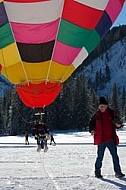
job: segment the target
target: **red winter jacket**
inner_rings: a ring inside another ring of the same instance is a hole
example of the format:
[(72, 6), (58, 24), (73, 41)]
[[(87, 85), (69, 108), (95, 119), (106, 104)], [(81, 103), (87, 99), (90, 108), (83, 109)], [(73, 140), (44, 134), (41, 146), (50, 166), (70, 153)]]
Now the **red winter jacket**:
[[(112, 110), (109, 108), (107, 108), (107, 110), (110, 114), (109, 115), (109, 121), (108, 123), (109, 127), (107, 125), (107, 119), (105, 123), (106, 123), (106, 129), (103, 123), (102, 117), (102, 113), (99, 111), (96, 112), (91, 119), (89, 125), (89, 132), (92, 132), (90, 131), (95, 130), (94, 141), (94, 145), (99, 145), (103, 142), (109, 142), (109, 138), (111, 139), (110, 141), (114, 141), (116, 144), (117, 146), (119, 143), (119, 139), (116, 133), (116, 125), (114, 124), (114, 120), (116, 124), (117, 120), (119, 121), (117, 116), (117, 112), (113, 110)], [(109, 133), (112, 134), (110, 135), (112, 136), (108, 138), (106, 134)], [(105, 135), (105, 129), (108, 130), (111, 130), (108, 132), (107, 130), (106, 133)], [(104, 130), (104, 135), (103, 133)], [(110, 129), (108, 128), (110, 127)], [(104, 141), (105, 140), (107, 141)]]

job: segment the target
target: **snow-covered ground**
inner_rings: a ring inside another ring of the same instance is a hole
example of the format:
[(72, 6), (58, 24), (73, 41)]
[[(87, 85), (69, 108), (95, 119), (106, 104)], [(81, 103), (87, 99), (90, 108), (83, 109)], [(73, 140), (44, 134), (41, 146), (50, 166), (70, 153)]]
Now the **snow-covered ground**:
[[(30, 145), (24, 145), (24, 136), (1, 136), (0, 139), (0, 190), (126, 190), (126, 177), (119, 179), (115, 178), (113, 169), (112, 160), (108, 150), (106, 148), (105, 156), (103, 162), (102, 172), (104, 179), (98, 179), (94, 177), (94, 165), (96, 154), (97, 147), (93, 145), (93, 140), (89, 133), (90, 132), (72, 132), (68, 131), (63, 133), (54, 133), (54, 137), (57, 144), (58, 145), (54, 146), (48, 144), (49, 150), (45, 154), (42, 150), (39, 154), (36, 150), (36, 142), (33, 137), (29, 137)], [(117, 132), (120, 138), (120, 144), (118, 147), (118, 154), (119, 154), (122, 170), (126, 175), (126, 130), (122, 130)]]

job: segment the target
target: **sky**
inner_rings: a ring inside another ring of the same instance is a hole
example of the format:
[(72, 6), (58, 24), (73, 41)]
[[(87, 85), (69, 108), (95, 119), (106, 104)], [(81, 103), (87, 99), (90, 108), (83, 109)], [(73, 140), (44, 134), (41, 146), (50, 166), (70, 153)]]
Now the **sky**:
[(122, 10), (118, 17), (114, 23), (113, 27), (114, 26), (117, 26), (121, 25), (126, 24), (126, 2), (125, 2)]
[[(103, 179), (98, 179), (94, 177), (94, 164), (96, 156), (96, 152), (97, 148), (93, 143), (93, 139), (88, 131), (84, 132), (74, 132), (69, 131), (62, 133), (53, 133), (56, 142), (56, 146), (53, 146), (48, 143), (49, 150), (45, 154), (42, 149), (39, 153), (36, 151), (37, 147), (34, 137), (30, 136), (29, 139), (30, 145), (24, 145), (25, 140), (23, 136), (0, 136), (0, 190), (109, 190), (126, 190), (126, 177), (119, 179), (115, 178), (113, 168), (112, 159), (107, 149), (104, 157), (102, 171)], [(126, 125), (124, 129), (117, 132), (120, 139), (120, 144), (118, 147), (118, 154), (120, 159), (120, 163), (122, 168), (122, 172), (126, 174)]]

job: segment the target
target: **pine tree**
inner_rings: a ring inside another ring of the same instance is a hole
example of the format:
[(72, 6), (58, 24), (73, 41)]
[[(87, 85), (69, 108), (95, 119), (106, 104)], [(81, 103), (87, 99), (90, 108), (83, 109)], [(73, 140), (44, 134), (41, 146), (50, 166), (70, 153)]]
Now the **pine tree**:
[(97, 70), (95, 77), (95, 87), (97, 88), (99, 86), (100, 82), (99, 72)]
[(104, 88), (104, 78), (102, 73), (102, 69), (100, 67), (99, 76), (99, 88), (102, 89)]
[(119, 111), (120, 111), (119, 108), (119, 101), (117, 89), (116, 83), (114, 83), (112, 89), (112, 96), (111, 105), (112, 109)]
[(45, 115), (45, 122), (48, 123), (49, 127), (50, 125), (50, 130), (59, 129), (60, 131), (60, 125), (59, 124), (60, 120), (59, 122), (60, 118), (58, 117), (60, 117), (58, 109), (58, 104), (59, 106), (58, 101), (58, 96), (57, 98), (51, 105), (46, 108)]
[(11, 96), (11, 92), (9, 88), (5, 95), (3, 101), (3, 103), (4, 107), (3, 105), (4, 119), (4, 133), (6, 134), (10, 134), (11, 122), (10, 121), (11, 113), (9, 107), (10, 109), (11, 103), (10, 104)]
[(121, 115), (123, 119), (123, 123), (124, 122), (126, 121), (126, 92), (124, 86), (122, 92), (121, 105)]
[(0, 134), (3, 134), (4, 132), (4, 119), (3, 106), (3, 98), (1, 96), (0, 101)]
[[(78, 96), (77, 100), (78, 100), (75, 105), (76, 115), (75, 125), (76, 129), (83, 130), (81, 129), (85, 129), (86, 130), (88, 125), (91, 114), (90, 109), (91, 105), (91, 101), (92, 101), (90, 92), (88, 84), (84, 74), (81, 74), (79, 77), (79, 84), (77, 86)], [(79, 85), (79, 89), (78, 87)]]
[(110, 69), (107, 63), (105, 70), (105, 76), (106, 82), (109, 82), (111, 78), (111, 74)]

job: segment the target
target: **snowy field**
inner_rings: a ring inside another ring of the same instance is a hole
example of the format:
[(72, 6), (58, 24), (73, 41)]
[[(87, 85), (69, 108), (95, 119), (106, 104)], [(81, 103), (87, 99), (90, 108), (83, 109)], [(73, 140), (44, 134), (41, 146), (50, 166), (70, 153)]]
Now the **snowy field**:
[[(126, 177), (119, 179), (115, 178), (113, 169), (112, 160), (110, 155), (107, 149), (106, 150), (102, 169), (103, 179), (98, 179), (94, 177), (94, 164), (96, 156), (96, 146), (93, 145), (93, 140), (89, 133), (90, 132), (70, 132), (65, 133), (54, 133), (54, 137), (57, 144), (56, 147), (48, 144), (49, 150), (45, 154), (42, 150), (39, 154), (36, 150), (36, 142), (33, 137), (29, 137), (30, 145), (24, 145), (24, 136), (1, 136), (0, 139), (0, 190), (126, 190)], [(126, 174), (126, 130), (122, 130), (118, 132), (120, 140), (120, 144), (118, 147), (118, 152), (122, 169), (122, 172)]]

